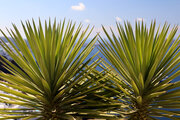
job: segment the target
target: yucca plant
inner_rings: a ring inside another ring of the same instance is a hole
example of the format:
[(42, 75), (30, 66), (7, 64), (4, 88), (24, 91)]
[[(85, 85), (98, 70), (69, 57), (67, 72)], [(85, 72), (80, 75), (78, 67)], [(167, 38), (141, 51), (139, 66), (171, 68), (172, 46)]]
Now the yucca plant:
[(24, 31), (26, 39), (23, 39), (22, 35), (14, 23), (13, 26), (13, 30), (8, 30), (10, 37), (11, 35), (12, 40), (9, 39), (5, 33), (1, 30), (2, 33), (10, 44), (11, 48), (1, 39), (1, 45), (9, 55), (17, 64), (17, 66), (8, 61), (7, 59), (3, 58), (5, 68), (9, 70), (12, 74), (7, 74), (0, 71), (0, 78), (4, 81), (0, 81), (0, 90), (8, 94), (0, 93), (0, 103), (4, 103), (14, 105), (18, 105), (21, 107), (15, 108), (0, 108), (0, 119), (17, 119), (19, 118), (25, 120), (34, 118), (48, 120), (73, 120), (77, 118), (74, 116), (101, 117), (105, 111), (103, 108), (105, 105), (92, 99), (95, 92), (97, 95), (103, 85), (99, 82), (106, 76), (103, 72), (99, 72), (94, 68), (99, 64), (99, 60), (94, 61), (89, 66), (89, 63), (94, 56), (87, 60), (87, 57), (92, 50), (95, 42), (96, 42), (96, 36), (84, 47), (86, 41), (92, 30), (92, 29), (88, 32), (89, 26), (82, 32), (82, 25), (76, 26), (75, 23), (70, 22), (66, 23), (65, 20), (59, 23), (48, 21), (50, 22), (45, 21), (45, 26), (42, 26), (42, 22), (39, 20), (38, 27), (32, 19), (32, 24), (30, 21), (22, 22), (23, 31)]
[(108, 40), (101, 37), (100, 46), (100, 50), (113, 66), (114, 68), (108, 77), (117, 84), (113, 86), (121, 91), (127, 96), (122, 99), (119, 99), (119, 102), (130, 105), (130, 110), (123, 113), (119, 111), (120, 114), (124, 114), (129, 120), (156, 120), (160, 117), (164, 117), (169, 118), (174, 120), (179, 119), (178, 116), (180, 116), (180, 81), (172, 81), (180, 75), (180, 69), (179, 71), (180, 63), (180, 44), (179, 35), (175, 40), (175, 35), (178, 29), (177, 25), (170, 30), (170, 26), (166, 22), (163, 27), (158, 27), (156, 30), (156, 23), (154, 20), (151, 24), (149, 30), (144, 22), (136, 22), (134, 30), (129, 22), (125, 22), (124, 27), (119, 23), (115, 24), (117, 25), (118, 35), (116, 35), (111, 28), (112, 37), (107, 31), (104, 27), (102, 27), (108, 39)]

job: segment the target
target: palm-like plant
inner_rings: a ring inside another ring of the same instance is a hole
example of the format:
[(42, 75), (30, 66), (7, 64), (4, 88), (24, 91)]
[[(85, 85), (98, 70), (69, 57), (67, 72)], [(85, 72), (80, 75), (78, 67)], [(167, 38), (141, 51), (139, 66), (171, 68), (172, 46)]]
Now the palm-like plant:
[[(99, 83), (103, 78), (105, 76), (103, 72), (99, 72), (94, 69), (98, 64), (99, 60), (93, 62), (92, 64), (88, 65), (89, 61), (94, 57), (91, 57), (87, 62), (83, 63), (93, 48), (93, 46), (96, 41), (96, 36), (84, 49), (85, 42), (93, 29), (88, 32), (88, 27), (81, 33), (82, 25), (76, 26), (71, 22), (65, 23), (65, 20), (57, 24), (55, 20), (52, 25), (50, 19), (48, 24), (45, 20), (45, 26), (43, 27), (40, 19), (38, 28), (33, 19), (32, 24), (28, 21), (22, 25), (26, 38), (25, 41), (15, 25), (13, 25), (14, 30), (7, 30), (14, 41), (10, 40), (3, 31), (1, 31), (11, 45), (13, 50), (1, 39), (1, 45), (16, 63), (19, 67), (13, 64), (4, 58), (5, 67), (13, 74), (7, 74), (0, 71), (0, 78), (4, 81), (0, 81), (0, 90), (8, 94), (0, 94), (0, 102), (3, 103), (18, 105), (22, 107), (16, 108), (0, 108), (0, 119), (15, 119), (20, 118), (24, 120), (34, 118), (49, 120), (65, 120), (70, 119), (74, 120), (76, 116), (92, 116), (101, 117), (104, 112), (102, 108), (106, 105), (101, 105), (101, 103), (91, 99), (94, 93), (98, 90), (104, 85)], [(98, 104), (96, 108), (94, 103)]]
[(123, 102), (121, 103), (130, 105), (133, 112), (118, 112), (125, 115), (128, 119), (133, 120), (155, 120), (159, 117), (164, 117), (174, 119), (180, 119), (176, 116), (180, 116), (180, 81), (176, 81), (172, 82), (174, 78), (178, 77), (180, 74), (179, 66), (180, 68), (180, 43), (179, 36), (175, 41), (174, 37), (178, 29), (177, 26), (172, 28), (168, 36), (169, 25), (165, 24), (161, 30), (160, 27), (156, 30), (156, 23), (154, 22), (151, 23), (150, 29), (147, 29), (146, 25), (142, 22), (143, 23), (136, 22), (134, 31), (129, 21), (123, 25), (124, 27), (117, 22), (118, 35), (117, 37), (111, 28), (112, 38), (109, 34), (106, 29), (102, 27), (108, 39), (107, 41), (101, 37), (100, 47), (102, 52), (115, 68), (113, 74), (109, 74), (109, 76), (116, 84), (115, 88), (116, 88), (123, 92), (127, 97), (118, 101)]

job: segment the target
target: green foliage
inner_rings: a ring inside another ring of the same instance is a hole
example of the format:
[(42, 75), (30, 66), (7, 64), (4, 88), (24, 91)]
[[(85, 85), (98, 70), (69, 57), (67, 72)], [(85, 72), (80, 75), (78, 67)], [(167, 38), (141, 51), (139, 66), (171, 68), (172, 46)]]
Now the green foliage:
[[(13, 40), (12, 42), (2, 30), (1, 31), (12, 47), (12, 50), (2, 39), (0, 44), (17, 64), (19, 67), (16, 66), (3, 57), (4, 65), (12, 74), (7, 74), (0, 71), (0, 78), (4, 80), (0, 82), (0, 90), (8, 94), (0, 93), (0, 103), (3, 103), (22, 106), (19, 108), (0, 108), (0, 119), (15, 119), (19, 118), (25, 120), (33, 118), (49, 120), (75, 120), (80, 117), (89, 118), (107, 118), (111, 119), (120, 118), (127, 118), (131, 120), (156, 120), (156, 117), (164, 117), (174, 119), (178, 119), (180, 106), (180, 81), (172, 82), (174, 78), (178, 77), (180, 74), (179, 66), (180, 68), (180, 42), (179, 37), (175, 40), (173, 40), (178, 29), (176, 26), (169, 32), (169, 24), (165, 24), (161, 30), (160, 27), (156, 30), (156, 23), (152, 22), (149, 30), (145, 24), (136, 22), (135, 31), (131, 26), (129, 22), (125, 23), (124, 27), (117, 22), (118, 35), (117, 37), (111, 28), (112, 37), (110, 36), (106, 29), (102, 27), (108, 39), (108, 41), (100, 37), (100, 50), (115, 68), (110, 67), (107, 62), (100, 58), (92, 62), (91, 61), (97, 54), (87, 60), (87, 57), (92, 50), (97, 39), (97, 35), (84, 47), (85, 43), (93, 29), (89, 30), (89, 25), (83, 32), (81, 24), (77, 26), (70, 21), (65, 24), (65, 20), (58, 23), (49, 21), (45, 21), (44, 27), (39, 19), (38, 27), (32, 19), (32, 24), (30, 21), (22, 22), (23, 30), (25, 34), (26, 40), (24, 40), (18, 28), (13, 24), (14, 30), (8, 30), (9, 34)], [(98, 72), (97, 67), (100, 67), (102, 70)]]
[[(180, 74), (179, 66), (180, 68), (180, 42), (179, 37), (174, 40), (175, 35), (178, 29), (177, 25), (170, 30), (170, 26), (165, 23), (161, 30), (159, 26), (156, 31), (156, 23), (152, 22), (149, 29), (147, 29), (146, 24), (142, 23), (136, 22), (134, 31), (129, 21), (122, 26), (117, 22), (118, 35), (117, 37), (111, 28), (112, 37), (103, 26), (102, 27), (108, 39), (108, 40), (101, 38), (100, 47), (101, 51), (104, 55), (111, 63), (115, 67), (109, 75), (109, 76), (115, 83), (114, 87), (119, 91), (121, 91), (127, 96), (119, 100), (119, 102), (126, 105), (129, 105), (131, 110), (124, 113), (119, 112), (120, 114), (124, 114), (128, 118), (134, 120), (153, 120), (158, 119), (154, 117), (164, 117), (174, 119), (180, 119), (176, 117), (180, 115), (179, 108), (180, 110), (180, 81), (172, 82), (174, 78), (178, 77)], [(121, 109), (117, 109), (117, 111), (121, 111)], [(120, 95), (118, 92), (116, 95)]]
[[(15, 105), (20, 105), (22, 108), (0, 108), (0, 119), (13, 119), (20, 118), (23, 120), (34, 118), (55, 120), (59, 119), (66, 120), (75, 120), (75, 116), (94, 117), (108, 117), (109, 115), (105, 114), (108, 109), (109, 103), (101, 98), (94, 95), (102, 94), (104, 90), (101, 90), (105, 84), (101, 84), (106, 76), (104, 72), (97, 71), (95, 68), (99, 65), (100, 59), (97, 60), (90, 64), (89, 63), (95, 55), (85, 62), (84, 62), (91, 51), (96, 41), (96, 36), (83, 48), (88, 37), (93, 29), (88, 32), (88, 27), (83, 31), (81, 33), (82, 26), (81, 24), (77, 26), (70, 21), (66, 24), (64, 20), (57, 24), (55, 20), (53, 23), (45, 21), (45, 25), (44, 27), (39, 19), (38, 27), (35, 23), (33, 19), (31, 24), (28, 20), (26, 23), (22, 23), (23, 30), (25, 34), (27, 41), (25, 41), (17, 27), (13, 24), (14, 30), (8, 30), (9, 34), (13, 40), (12, 42), (3, 31), (1, 31), (8, 41), (14, 50), (14, 51), (1, 39), (1, 45), (11, 57), (19, 66), (19, 68), (4, 58), (5, 66), (12, 74), (7, 74), (0, 71), (0, 78), (4, 80), (0, 82), (0, 90), (5, 92), (8, 94), (0, 94), (0, 102)], [(119, 104), (111, 104), (114, 106), (119, 106)], [(105, 107), (106, 105), (106, 109), (101, 109)]]

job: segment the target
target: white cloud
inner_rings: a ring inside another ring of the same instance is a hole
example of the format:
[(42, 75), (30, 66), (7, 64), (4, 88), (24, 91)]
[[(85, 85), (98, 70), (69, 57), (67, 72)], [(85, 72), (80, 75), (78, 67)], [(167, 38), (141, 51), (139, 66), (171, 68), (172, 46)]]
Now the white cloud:
[(85, 9), (85, 5), (83, 3), (79, 3), (78, 5), (71, 6), (72, 11), (73, 10), (82, 11)]
[(180, 29), (180, 24), (178, 27), (179, 31)]
[(145, 18), (137, 18), (136, 20), (140, 22), (145, 20), (143, 19)]
[(89, 19), (85, 19), (84, 22), (89, 23), (90, 23), (90, 20)]
[(116, 21), (121, 22), (122, 22), (122, 19), (119, 17), (117, 16), (115, 17)]

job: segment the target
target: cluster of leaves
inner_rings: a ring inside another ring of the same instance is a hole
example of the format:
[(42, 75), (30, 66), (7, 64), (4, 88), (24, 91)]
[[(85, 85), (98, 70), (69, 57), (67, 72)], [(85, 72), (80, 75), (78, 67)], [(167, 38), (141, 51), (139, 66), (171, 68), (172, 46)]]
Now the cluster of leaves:
[(111, 29), (112, 38), (104, 27), (102, 27), (109, 41), (105, 40), (101, 38), (102, 42), (100, 44), (101, 51), (104, 55), (112, 64), (117, 69), (114, 69), (114, 74), (115, 72), (117, 76), (111, 75), (111, 79), (117, 84), (117, 88), (130, 98), (126, 101), (131, 107), (134, 111), (133, 113), (128, 113), (129, 119), (136, 120), (144, 120), (148, 119), (152, 120), (157, 119), (154, 117), (165, 117), (173, 119), (178, 119), (177, 116), (180, 116), (180, 81), (172, 82), (174, 78), (178, 77), (180, 74), (179, 66), (180, 68), (180, 43), (179, 36), (175, 41), (174, 38), (176, 33), (178, 29), (177, 25), (172, 29), (168, 35), (169, 26), (166, 22), (160, 31), (160, 27), (155, 31), (156, 22), (152, 22), (149, 31), (143, 22), (141, 23), (136, 22), (135, 32), (129, 22), (124, 24), (125, 30), (123, 26), (117, 23), (118, 35), (117, 37)]
[[(53, 24), (45, 22), (44, 32), (41, 21), (40, 20), (38, 29), (34, 21), (32, 26), (29, 21), (22, 24), (27, 41), (25, 41), (16, 26), (13, 24), (14, 30), (8, 31), (12, 38), (13, 42), (2, 32), (15, 51), (12, 51), (8, 45), (3, 41), (1, 39), (1, 45), (11, 57), (19, 66), (19, 68), (7, 60), (3, 58), (5, 66), (12, 74), (6, 74), (2, 72), (0, 73), (1, 79), (5, 80), (0, 82), (0, 90), (9, 94), (0, 94), (0, 102), (5, 103), (23, 106), (22, 108), (1, 108), (0, 112), (2, 119), (19, 118), (28, 119), (32, 118), (47, 119), (74, 119), (73, 115), (82, 116), (80, 115), (87, 116), (91, 115), (97, 116), (104, 113), (104, 110), (97, 111), (107, 103), (105, 101), (101, 106), (101, 99), (98, 100), (97, 104), (93, 104), (97, 98), (93, 94), (105, 84), (100, 84), (100, 81), (105, 77), (103, 71), (102, 73), (95, 71), (95, 67), (99, 64), (99, 59), (89, 65), (88, 64), (93, 58), (93, 57), (83, 63), (91, 51), (93, 46), (96, 41), (96, 36), (83, 50), (82, 48), (86, 41), (92, 30), (88, 32), (88, 26), (81, 34), (82, 25), (77, 26), (77, 29), (75, 30), (76, 25), (69, 21), (66, 25), (65, 20), (57, 25), (55, 20)], [(99, 105), (99, 107), (94, 108), (94, 106)]]
[[(74, 120), (79, 118), (110, 118), (108, 119), (125, 118), (136, 120), (157, 119), (156, 116), (161, 117), (165, 117), (175, 119), (180, 115), (179, 111), (169, 110), (163, 108), (180, 109), (180, 91), (179, 93), (180, 82), (171, 83), (172, 80), (180, 74), (179, 66), (180, 68), (179, 45), (179, 36), (174, 42), (173, 39), (177, 31), (177, 27), (173, 28), (167, 38), (169, 26), (166, 23), (160, 32), (160, 27), (156, 32), (155, 27), (155, 22), (151, 24), (149, 31), (143, 23), (136, 23), (135, 33), (129, 23), (125, 23), (125, 30), (121, 25), (117, 23), (119, 36), (116, 36), (112, 30), (112, 38), (109, 34), (106, 29), (102, 27), (109, 41), (100, 37), (100, 50), (114, 67), (109, 66), (107, 62), (99, 58), (91, 62), (98, 53), (90, 57), (88, 56), (93, 49), (98, 36), (96, 36), (84, 47), (89, 36), (93, 29), (88, 30), (89, 26), (81, 33), (82, 25), (77, 26), (70, 21), (66, 24), (65, 20), (57, 24), (55, 20), (53, 23), (45, 21), (44, 27), (39, 19), (38, 27), (32, 19), (32, 24), (28, 21), (22, 24), (23, 30), (25, 34), (26, 40), (24, 40), (18, 28), (13, 24), (14, 30), (7, 30), (12, 39), (11, 41), (3, 31), (1, 31), (11, 46), (10, 48), (2, 39), (0, 44), (17, 64), (19, 68), (3, 57), (4, 67), (9, 70), (12, 74), (7, 74), (0, 71), (0, 78), (4, 80), (0, 82), (0, 90), (8, 94), (0, 93), (0, 102), (8, 104), (19, 105), (22, 107), (16, 108), (0, 108), (0, 119), (20, 119), (24, 120), (34, 118), (48, 120)], [(101, 70), (96, 69), (98, 66)]]

